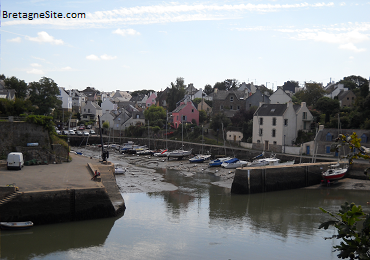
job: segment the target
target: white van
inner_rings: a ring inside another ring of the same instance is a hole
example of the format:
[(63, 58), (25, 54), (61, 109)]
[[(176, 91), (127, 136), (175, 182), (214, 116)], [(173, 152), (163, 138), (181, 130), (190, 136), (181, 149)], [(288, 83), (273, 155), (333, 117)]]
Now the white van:
[(17, 169), (21, 170), (21, 169), (24, 165), (24, 163), (23, 154), (19, 152), (12, 152), (8, 154), (7, 161), (7, 168), (10, 169), (14, 168)]

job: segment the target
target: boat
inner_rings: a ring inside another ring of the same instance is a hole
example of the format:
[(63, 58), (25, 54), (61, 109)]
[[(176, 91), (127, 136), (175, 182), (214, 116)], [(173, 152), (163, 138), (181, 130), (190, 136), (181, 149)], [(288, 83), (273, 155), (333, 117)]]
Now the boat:
[(155, 153), (151, 150), (147, 149), (143, 150), (140, 150), (135, 153), (138, 155), (152, 155)]
[(233, 159), (230, 157), (223, 157), (225, 158), (220, 158), (213, 160), (210, 162), (209, 161), (209, 166), (211, 167), (215, 167), (222, 166), (220, 165), (224, 162)]
[(33, 226), (33, 222), (29, 221), (25, 221), (27, 222), (0, 222), (0, 228), (6, 230), (18, 230), (27, 229)]
[(169, 152), (168, 157), (175, 157), (180, 159), (181, 158), (186, 156), (190, 156), (192, 152), (192, 150), (185, 150), (181, 149), (179, 150), (175, 150), (171, 152)]
[(115, 169), (114, 173), (117, 175), (118, 174), (124, 174), (126, 171), (127, 170), (123, 168), (122, 165), (118, 164), (115, 164)]
[(239, 160), (238, 158), (233, 158), (233, 159), (225, 161), (221, 164), (221, 167), (229, 169), (232, 168), (236, 168), (240, 167), (247, 166), (248, 162), (246, 161)]
[(338, 163), (334, 165), (330, 165), (328, 170), (323, 172), (322, 171), (322, 176), (325, 181), (335, 181), (343, 178), (347, 172), (348, 168), (348, 166), (346, 166), (342, 168), (339, 163)]
[(169, 155), (169, 151), (166, 149), (161, 151), (160, 151), (153, 154), (154, 156), (161, 157), (167, 157)]
[(197, 155), (194, 157), (189, 159), (189, 162), (192, 163), (200, 163), (210, 159), (211, 155)]
[(274, 154), (270, 154), (272, 155), (268, 158), (266, 158), (256, 159), (264, 155), (264, 153), (261, 154), (253, 158), (254, 159), (251, 163), (250, 161), (247, 166), (250, 167), (269, 166), (288, 165), (292, 165), (296, 162), (294, 160), (285, 162), (280, 162), (280, 159), (276, 158), (276, 155)]

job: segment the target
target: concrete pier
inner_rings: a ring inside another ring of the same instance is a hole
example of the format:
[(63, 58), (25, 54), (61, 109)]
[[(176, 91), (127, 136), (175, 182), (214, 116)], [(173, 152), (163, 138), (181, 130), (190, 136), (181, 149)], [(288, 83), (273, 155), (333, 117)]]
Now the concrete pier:
[[(117, 216), (125, 211), (125, 204), (117, 185), (116, 186), (113, 166), (109, 164), (102, 164), (96, 160), (72, 154), (73, 161), (69, 163), (31, 166), (26, 166), (21, 170), (10, 171), (4, 167), (0, 167), (0, 221), (33, 221), (35, 225), (101, 218)], [(96, 168), (101, 174), (101, 182), (90, 180)], [(10, 184), (14, 184), (17, 188), (13, 187), (5, 187)]]
[[(302, 188), (320, 184), (322, 179), (321, 173), (327, 170), (329, 166), (333, 164), (333, 162), (321, 162), (319, 163), (308, 163), (280, 166), (247, 167), (243, 168), (239, 168), (236, 170), (234, 179), (231, 188), (231, 192), (235, 194), (248, 194), (282, 190)], [(362, 175), (364, 178), (363, 169), (369, 166), (368, 164), (360, 165), (350, 165), (347, 175), (347, 177), (354, 177)], [(346, 162), (340, 162), (342, 167), (346, 165)]]

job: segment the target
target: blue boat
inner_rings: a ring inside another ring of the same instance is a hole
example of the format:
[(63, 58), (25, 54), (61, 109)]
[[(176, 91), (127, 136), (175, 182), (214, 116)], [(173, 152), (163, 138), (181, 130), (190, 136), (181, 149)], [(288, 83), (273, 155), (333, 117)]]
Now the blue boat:
[(210, 162), (209, 161), (209, 166), (212, 167), (217, 167), (221, 166), (222, 163), (233, 158), (229, 157), (225, 157), (227, 158), (219, 158)]

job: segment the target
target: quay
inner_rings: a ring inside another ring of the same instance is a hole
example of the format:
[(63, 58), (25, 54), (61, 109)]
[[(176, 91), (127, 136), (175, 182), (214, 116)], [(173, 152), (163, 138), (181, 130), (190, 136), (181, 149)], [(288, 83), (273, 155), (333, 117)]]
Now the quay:
[[(23, 167), (22, 170), (6, 170), (6, 164), (0, 165), (0, 221), (25, 221), (29, 220), (33, 221), (35, 225), (46, 224), (93, 219), (101, 218), (114, 217), (124, 213), (125, 208), (125, 204), (115, 180), (114, 169), (113, 165), (108, 162), (103, 164), (96, 159), (92, 159), (82, 156), (71, 154), (72, 162), (65, 162), (61, 164), (36, 165)], [(99, 171), (101, 175), (97, 181), (90, 180), (95, 170)]]
[[(238, 194), (250, 194), (291, 189), (306, 188), (315, 189), (326, 188), (337, 189), (370, 190), (370, 182), (364, 174), (364, 170), (369, 167), (368, 163), (349, 165), (348, 171), (345, 179), (341, 179), (335, 184), (328, 187), (325, 185), (321, 185), (322, 178), (321, 173), (327, 170), (334, 162), (319, 162), (317, 163), (306, 163), (290, 165), (276, 166), (249, 167), (239, 168), (235, 171), (235, 174), (231, 189), (231, 193)], [(340, 162), (341, 167), (349, 164), (344, 161)]]

